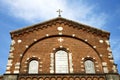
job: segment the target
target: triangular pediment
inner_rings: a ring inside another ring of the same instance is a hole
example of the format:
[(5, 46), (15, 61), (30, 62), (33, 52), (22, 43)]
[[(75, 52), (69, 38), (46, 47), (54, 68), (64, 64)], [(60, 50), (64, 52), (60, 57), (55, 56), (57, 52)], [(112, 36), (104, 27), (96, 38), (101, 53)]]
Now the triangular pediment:
[(57, 23), (62, 24), (63, 23), (78, 29), (83, 29), (85, 31), (90, 32), (94, 34), (101, 35), (107, 37), (109, 37), (110, 33), (96, 28), (92, 27), (91, 26), (76, 22), (65, 18), (59, 17), (43, 22), (30, 26), (17, 30), (11, 32), (11, 35), (12, 37), (16, 35), (24, 34), (24, 33), (33, 31), (39, 29), (43, 29), (49, 27), (49, 26)]

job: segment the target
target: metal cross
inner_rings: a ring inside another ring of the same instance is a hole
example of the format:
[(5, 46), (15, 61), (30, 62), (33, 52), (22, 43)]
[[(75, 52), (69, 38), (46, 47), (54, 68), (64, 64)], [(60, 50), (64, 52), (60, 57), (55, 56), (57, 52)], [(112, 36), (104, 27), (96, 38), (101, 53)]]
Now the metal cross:
[(59, 9), (57, 12), (59, 13), (59, 17), (61, 17), (61, 12), (63, 11)]

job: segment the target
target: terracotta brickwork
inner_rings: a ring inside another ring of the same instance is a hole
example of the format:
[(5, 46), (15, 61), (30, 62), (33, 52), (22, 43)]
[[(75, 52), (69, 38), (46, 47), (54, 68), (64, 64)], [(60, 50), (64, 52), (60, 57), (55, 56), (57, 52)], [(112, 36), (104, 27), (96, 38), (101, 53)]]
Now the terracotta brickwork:
[[(29, 63), (30, 61), (35, 59), (36, 60), (39, 62), (39, 68), (38, 73), (41, 74), (46, 74), (55, 73), (55, 56), (53, 56), (53, 58), (51, 58), (51, 54), (55, 55), (55, 52), (58, 50), (65, 50), (71, 55), (72, 59), (71, 62), (72, 60), (71, 68), (69, 65), (69, 69), (71, 69), (71, 72), (68, 73), (77, 74), (81, 73), (85, 74), (85, 66), (84, 64), (85, 60), (89, 59), (93, 61), (94, 63), (95, 68), (95, 72), (96, 74), (111, 73), (117, 73), (116, 65), (114, 63), (112, 55), (112, 52), (110, 48), (109, 37), (110, 33), (105, 31), (100, 30), (95, 28), (90, 27), (90, 26), (79, 23), (66, 19), (59, 17), (48, 21), (25, 28), (11, 32), (11, 36), (12, 40), (9, 58), (7, 67), (6, 74), (28, 74)], [(53, 59), (53, 64), (50, 60)], [(102, 79), (101, 77), (101, 80), (104, 80), (104, 78)], [(53, 66), (50, 65), (54, 64), (53, 65)]]
[[(75, 75), (77, 74), (73, 75), (66, 75), (68, 74), (61, 75), (57, 74), (59, 75), (53, 74), (55, 75), (44, 75), (46, 76), (42, 75), (38, 76), (37, 77), (33, 75), (25, 76), (26, 75), (21, 75), (21, 77), (19, 77), (19, 80), (29, 80), (27, 79), (32, 80), (106, 80), (104, 75), (98, 75), (100, 76), (96, 75), (86, 75), (88, 76), (84, 75)], [(55, 78), (55, 76), (56, 76), (56, 77)]]

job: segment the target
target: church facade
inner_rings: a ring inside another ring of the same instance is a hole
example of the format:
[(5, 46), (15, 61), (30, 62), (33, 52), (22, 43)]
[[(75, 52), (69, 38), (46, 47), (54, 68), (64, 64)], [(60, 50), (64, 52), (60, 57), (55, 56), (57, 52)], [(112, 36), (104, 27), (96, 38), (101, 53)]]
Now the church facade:
[(110, 33), (105, 31), (94, 28), (90, 26), (86, 25), (70, 20), (61, 17), (57, 17), (57, 18), (27, 27), (17, 30), (10, 32), (12, 41), (7, 65), (6, 72), (3, 77), (3, 80), (119, 80), (119, 76), (116, 65), (113, 58), (111, 49), (110, 48), (110, 44), (109, 39)]

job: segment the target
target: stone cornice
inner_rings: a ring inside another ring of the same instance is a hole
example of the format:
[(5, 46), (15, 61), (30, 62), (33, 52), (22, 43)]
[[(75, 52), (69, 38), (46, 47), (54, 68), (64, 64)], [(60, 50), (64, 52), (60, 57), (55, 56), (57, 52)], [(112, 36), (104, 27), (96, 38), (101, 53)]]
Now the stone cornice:
[(14, 36), (18, 36), (21, 35), (25, 33), (32, 32), (35, 30), (42, 29), (46, 28), (57, 23), (61, 24), (64, 23), (65, 25), (69, 25), (69, 26), (74, 28), (81, 29), (88, 32), (99, 36), (108, 38), (109, 40), (109, 37), (110, 33), (96, 28), (83, 24), (70, 20), (64, 18), (58, 17), (53, 19), (40, 23), (30, 26), (17, 30), (10, 32), (12, 39)]

